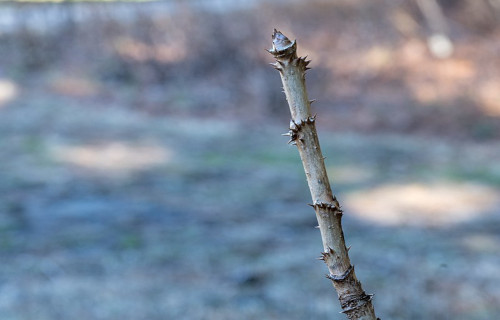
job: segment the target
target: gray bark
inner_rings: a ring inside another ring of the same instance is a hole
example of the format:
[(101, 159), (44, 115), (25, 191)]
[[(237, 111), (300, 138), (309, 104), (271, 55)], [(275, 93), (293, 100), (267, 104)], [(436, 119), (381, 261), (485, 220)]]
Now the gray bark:
[(308, 68), (309, 61), (304, 58), (297, 57), (296, 50), (297, 46), (295, 41), (291, 41), (279, 31), (275, 30), (273, 34), (273, 47), (269, 51), (277, 61), (272, 66), (279, 71), (291, 114), (290, 131), (286, 134), (290, 136), (290, 142), (297, 145), (304, 168), (312, 199), (321, 234), (324, 250), (320, 258), (326, 263), (329, 271), (327, 278), (331, 280), (338, 294), (341, 306), (348, 319), (365, 320), (376, 320), (372, 300), (372, 295), (367, 295), (363, 290), (361, 284), (357, 279), (349, 258), (341, 224), (342, 210), (339, 203), (333, 194), (330, 186), (315, 126), (315, 116), (311, 115), (310, 106), (305, 85), (305, 73)]

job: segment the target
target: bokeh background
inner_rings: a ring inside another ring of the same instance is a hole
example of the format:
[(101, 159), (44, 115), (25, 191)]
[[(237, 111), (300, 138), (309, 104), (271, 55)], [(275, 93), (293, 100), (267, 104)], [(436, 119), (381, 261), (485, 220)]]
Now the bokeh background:
[(288, 130), (289, 116), (278, 73), (268, 65), (273, 59), (264, 49), (271, 47), (271, 33), (275, 27), (298, 42), (299, 53), (313, 59), (307, 80), (322, 146), (334, 191), (345, 209), (344, 228), (353, 263), (367, 293), (375, 293), (374, 306), (381, 319), (498, 319), (500, 315), (500, 4), (498, 0), (404, 0), (261, 1), (188, 0), (147, 2), (0, 2), (0, 318), (4, 320), (106, 319), (218, 319), (343, 319), (334, 290), (324, 275), (327, 268), (318, 260), (322, 246), (297, 150), (280, 135)]

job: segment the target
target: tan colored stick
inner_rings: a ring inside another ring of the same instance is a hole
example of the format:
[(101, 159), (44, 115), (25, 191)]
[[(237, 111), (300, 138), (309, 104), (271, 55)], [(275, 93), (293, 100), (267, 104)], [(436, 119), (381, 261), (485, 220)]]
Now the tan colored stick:
[(280, 73), (286, 96), (290, 109), (292, 118), (289, 131), (290, 141), (298, 147), (310, 190), (313, 202), (312, 206), (315, 210), (323, 242), (324, 250), (320, 259), (324, 261), (328, 267), (329, 273), (326, 277), (331, 280), (338, 294), (341, 306), (348, 319), (365, 320), (377, 320), (372, 305), (372, 296), (365, 293), (355, 275), (354, 268), (351, 264), (345, 242), (341, 224), (342, 209), (332, 192), (329, 182), (315, 126), (315, 117), (311, 115), (310, 106), (305, 85), (305, 72), (310, 61), (296, 56), (296, 41), (292, 42), (279, 31), (275, 30), (272, 36), (273, 46), (269, 52), (276, 58), (276, 63), (272, 64)]

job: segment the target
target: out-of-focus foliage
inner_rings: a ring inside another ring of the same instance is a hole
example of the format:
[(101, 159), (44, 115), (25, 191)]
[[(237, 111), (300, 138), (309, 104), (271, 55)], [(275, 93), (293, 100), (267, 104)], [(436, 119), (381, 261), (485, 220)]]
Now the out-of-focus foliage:
[(319, 101), (316, 106), (332, 128), (346, 130), (434, 133), (474, 139), (490, 139), (498, 137), (500, 125), (499, 68), (496, 48), (499, 37), (498, 19), (485, 1), (441, 1), (455, 53), (447, 59), (435, 59), (428, 51), (426, 41), (432, 34), (427, 22), (412, 1), (386, 2), (345, 1), (296, 3), (288, 7), (259, 1), (254, 10), (243, 10), (238, 2), (212, 7), (195, 2), (194, 8), (187, 2), (156, 2), (141, 4), (101, 4), (89, 5), (82, 3), (43, 6), (33, 5), (12, 5), (4, 7), (4, 14), (12, 19), (12, 31), (1, 34), (3, 72), (21, 80), (42, 74), (41, 81), (47, 81), (42, 70), (58, 70), (57, 78), (69, 77), (74, 82), (84, 82), (96, 88), (92, 93), (120, 101), (126, 97), (128, 105), (148, 112), (197, 116), (243, 115), (252, 118), (286, 113), (281, 93), (275, 89), (276, 75), (265, 65), (270, 59), (262, 49), (268, 46), (269, 30), (277, 26), (300, 40), (302, 53), (313, 58), (313, 69), (308, 78), (311, 95)]

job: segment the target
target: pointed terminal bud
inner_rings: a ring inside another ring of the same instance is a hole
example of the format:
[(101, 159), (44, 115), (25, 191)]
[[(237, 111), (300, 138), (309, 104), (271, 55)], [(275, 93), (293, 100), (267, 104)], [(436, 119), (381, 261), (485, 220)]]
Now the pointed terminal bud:
[(279, 50), (283, 50), (289, 47), (292, 43), (286, 36), (276, 29), (275, 28), (272, 36), (273, 42), (273, 48)]
[(272, 49), (267, 50), (277, 58), (288, 58), (290, 62), (291, 60), (296, 57), (296, 41), (291, 41), (284, 35), (278, 30), (274, 29), (272, 37)]

